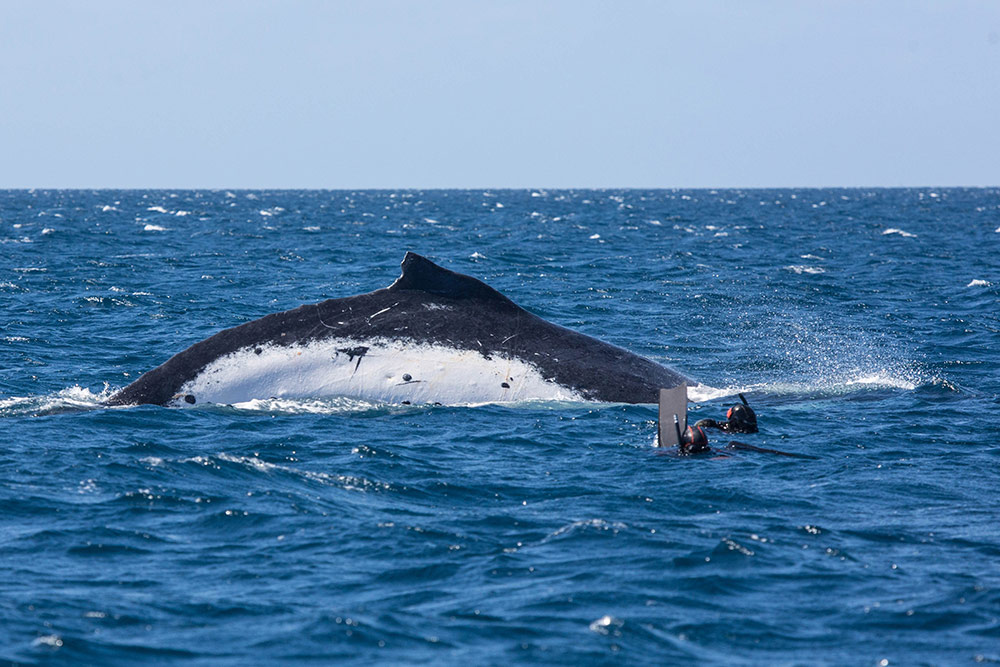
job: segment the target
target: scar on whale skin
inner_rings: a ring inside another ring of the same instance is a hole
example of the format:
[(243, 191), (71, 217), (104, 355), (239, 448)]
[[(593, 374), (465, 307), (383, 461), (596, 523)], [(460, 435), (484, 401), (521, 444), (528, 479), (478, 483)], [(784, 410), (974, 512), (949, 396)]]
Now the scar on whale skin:
[(402, 381), (395, 386), (401, 386), (411, 384), (424, 382), (421, 380), (413, 380), (412, 376), (408, 373), (404, 373), (402, 376)]
[(362, 358), (366, 355), (369, 350), (369, 347), (363, 346), (358, 346), (351, 348), (342, 348), (337, 350), (338, 353), (343, 353), (349, 356), (349, 361), (353, 361), (356, 356), (357, 360), (353, 374), (356, 373), (360, 365)]

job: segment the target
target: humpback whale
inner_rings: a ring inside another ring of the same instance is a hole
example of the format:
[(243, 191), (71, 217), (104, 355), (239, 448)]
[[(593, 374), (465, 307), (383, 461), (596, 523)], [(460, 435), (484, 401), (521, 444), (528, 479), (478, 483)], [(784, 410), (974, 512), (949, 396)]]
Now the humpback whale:
[(111, 396), (109, 405), (151, 404), (180, 406), (197, 403), (233, 404), (255, 399), (345, 397), (381, 402), (459, 404), (545, 400), (657, 403), (659, 389), (693, 383), (676, 371), (612, 345), (549, 322), (530, 313), (478, 279), (445, 269), (417, 254), (408, 251), (402, 262), (402, 274), (390, 286), (356, 296), (332, 299), (273, 314), (222, 331), (182, 351)]

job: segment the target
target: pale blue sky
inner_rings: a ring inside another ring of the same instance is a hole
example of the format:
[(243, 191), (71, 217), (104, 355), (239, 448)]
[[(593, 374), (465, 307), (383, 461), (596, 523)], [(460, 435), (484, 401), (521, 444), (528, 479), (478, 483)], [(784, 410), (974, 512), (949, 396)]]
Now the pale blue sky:
[(288, 187), (297, 188), (893, 186), (904, 185), (1000, 185), (1000, 1), (685, 2), (391, 1), (352, 2), (221, 0), (150, 2), (96, 0), (64, 2), (0, 0), (0, 187)]

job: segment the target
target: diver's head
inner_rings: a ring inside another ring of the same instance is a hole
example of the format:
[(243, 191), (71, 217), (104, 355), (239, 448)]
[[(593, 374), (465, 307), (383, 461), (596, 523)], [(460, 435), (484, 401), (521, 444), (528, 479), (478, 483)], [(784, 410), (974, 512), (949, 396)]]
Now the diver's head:
[(681, 440), (678, 446), (682, 454), (699, 454), (709, 452), (710, 448), (708, 442), (708, 438), (700, 426), (688, 426), (684, 432)]
[(726, 414), (730, 432), (749, 433), (758, 433), (757, 420), (754, 410), (745, 403), (730, 407)]

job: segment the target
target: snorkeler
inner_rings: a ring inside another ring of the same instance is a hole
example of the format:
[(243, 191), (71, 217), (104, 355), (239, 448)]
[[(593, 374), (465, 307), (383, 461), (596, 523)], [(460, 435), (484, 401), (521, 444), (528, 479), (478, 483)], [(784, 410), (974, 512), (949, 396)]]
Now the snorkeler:
[(707, 436), (701, 427), (697, 425), (689, 426), (682, 433), (676, 414), (673, 420), (678, 442), (678, 453), (681, 455), (687, 455), (704, 454), (712, 452)]
[(704, 419), (697, 422), (694, 427), (709, 428), (715, 428), (727, 433), (744, 433), (749, 434), (758, 432), (757, 420), (755, 412), (749, 405), (743, 394), (739, 393), (738, 395), (742, 403), (729, 408), (726, 414), (727, 421), (723, 422), (710, 419)]
[(701, 420), (681, 431), (678, 416), (674, 414), (674, 427), (678, 443), (675, 456), (711, 455), (712, 459), (726, 459), (734, 455), (729, 452), (744, 451), (772, 454), (793, 458), (812, 459), (816, 457), (752, 445), (734, 440), (719, 448), (711, 448), (704, 428), (717, 428), (728, 433), (758, 433), (756, 415), (741, 392), (739, 396), (742, 404), (734, 406), (727, 411), (727, 422), (719, 422), (709, 419)]

